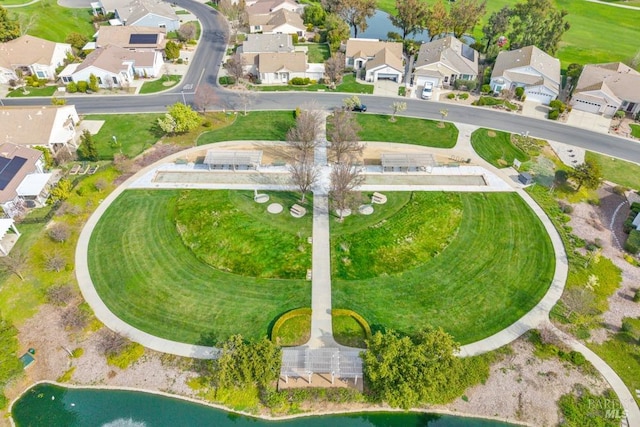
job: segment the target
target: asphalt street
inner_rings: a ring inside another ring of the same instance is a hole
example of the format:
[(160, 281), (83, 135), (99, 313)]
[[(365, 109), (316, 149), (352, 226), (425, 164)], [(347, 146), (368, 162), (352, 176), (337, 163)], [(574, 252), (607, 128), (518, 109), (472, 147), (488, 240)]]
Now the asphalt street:
[[(68, 102), (73, 103), (80, 114), (107, 113), (166, 112), (166, 107), (176, 102), (193, 103), (195, 90), (200, 85), (207, 84), (215, 87), (219, 98), (217, 105), (211, 109), (244, 110), (243, 102), (235, 93), (217, 86), (217, 75), (226, 49), (229, 31), (226, 20), (211, 7), (191, 0), (175, 0), (177, 5), (191, 11), (201, 21), (202, 35), (197, 51), (192, 57), (188, 72), (179, 86), (160, 94), (111, 96), (81, 95), (70, 98)], [(407, 98), (407, 109), (402, 115), (432, 119), (441, 119), (440, 109), (448, 109), (447, 120), (517, 133), (529, 132), (531, 136), (561, 142), (634, 162), (640, 163), (640, 144), (627, 139), (598, 133), (554, 122), (486, 108), (463, 106)], [(342, 99), (349, 95), (342, 93), (259, 92), (255, 94), (247, 109), (252, 110), (290, 110), (313, 99), (322, 107), (329, 109), (342, 105)], [(368, 107), (368, 112), (391, 114), (391, 103), (397, 99), (370, 95), (360, 95), (361, 99)], [(50, 101), (40, 98), (4, 98), (4, 105), (41, 105)]]

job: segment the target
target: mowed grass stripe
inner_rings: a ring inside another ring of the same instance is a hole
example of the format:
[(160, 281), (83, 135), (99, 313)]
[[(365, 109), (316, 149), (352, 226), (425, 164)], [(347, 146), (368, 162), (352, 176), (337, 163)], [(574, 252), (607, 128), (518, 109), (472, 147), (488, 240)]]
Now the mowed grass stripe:
[(89, 251), (89, 269), (96, 289), (107, 306), (121, 319), (144, 331), (164, 338), (190, 343), (203, 342), (201, 337), (212, 334), (220, 340), (238, 332), (251, 339), (267, 334), (268, 325), (282, 312), (298, 307), (310, 305), (310, 283), (300, 280), (262, 280), (220, 272), (201, 262), (183, 244), (174, 226), (172, 210), (180, 191), (129, 191), (123, 193), (104, 214), (92, 234)]
[(508, 326), (536, 305), (549, 287), (554, 270), (555, 262), (552, 245), (541, 223), (521, 198), (514, 193), (487, 193), (483, 194), (461, 193), (463, 216), (457, 236), (441, 254), (422, 266), (399, 274), (358, 281), (335, 280), (333, 286), (333, 300), (335, 308), (349, 308), (363, 315), (375, 329), (382, 327), (412, 334), (429, 325), (442, 327), (463, 344), (485, 338)]

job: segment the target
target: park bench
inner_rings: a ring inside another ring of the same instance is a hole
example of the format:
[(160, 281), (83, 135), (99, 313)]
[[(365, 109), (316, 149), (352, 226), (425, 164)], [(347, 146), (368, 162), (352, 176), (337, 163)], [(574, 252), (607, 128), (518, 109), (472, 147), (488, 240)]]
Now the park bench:
[(306, 209), (298, 204), (294, 204), (290, 209), (290, 212), (292, 216), (299, 218), (305, 215), (306, 213)]
[(372, 196), (372, 203), (381, 204), (383, 204), (387, 202), (387, 198), (385, 195), (378, 192), (374, 192)]
[(91, 166), (88, 171), (88, 174), (91, 175), (95, 174), (99, 167), (99, 165), (94, 165), (96, 166)]
[(70, 169), (69, 174), (71, 175), (75, 175), (79, 173), (82, 167), (80, 164), (76, 164)]

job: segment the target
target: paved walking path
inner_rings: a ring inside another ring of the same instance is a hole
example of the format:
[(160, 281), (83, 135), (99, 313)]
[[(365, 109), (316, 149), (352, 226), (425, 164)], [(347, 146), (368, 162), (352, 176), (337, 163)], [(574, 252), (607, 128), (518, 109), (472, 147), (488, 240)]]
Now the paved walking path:
[(597, 0), (586, 0), (589, 2), (600, 4), (608, 6), (616, 7), (620, 8), (636, 10), (640, 10), (640, 7), (636, 6), (629, 5), (625, 5), (621, 4), (608, 2)]

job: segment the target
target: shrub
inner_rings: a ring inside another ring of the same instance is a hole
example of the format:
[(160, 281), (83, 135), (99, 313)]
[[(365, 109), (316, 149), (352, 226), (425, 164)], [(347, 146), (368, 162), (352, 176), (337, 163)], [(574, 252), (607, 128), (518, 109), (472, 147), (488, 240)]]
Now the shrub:
[(631, 230), (627, 239), (624, 245), (624, 249), (630, 253), (634, 255), (640, 253), (640, 230)]
[(476, 80), (467, 80), (469, 81), (464, 81), (466, 82), (464, 86), (466, 86), (467, 90), (472, 91), (476, 88), (478, 83), (477, 82)]
[(87, 92), (88, 87), (88, 83), (85, 81), (79, 81), (77, 84), (77, 88), (78, 92), (85, 93)]
[(66, 86), (66, 91), (69, 93), (76, 93), (78, 90), (77, 84), (74, 82), (68, 82)]
[(516, 97), (521, 98), (524, 94), (524, 87), (518, 87), (515, 89), (515, 93)]
[(560, 169), (555, 172), (554, 179), (557, 184), (562, 185), (566, 184), (567, 181), (569, 176), (569, 172), (563, 169)]
[(633, 302), (637, 302), (636, 303), (640, 302), (640, 289), (637, 289), (634, 294), (633, 298)]
[(71, 356), (74, 358), (80, 358), (84, 353), (84, 349), (81, 347), (79, 347), (73, 350), (72, 349)]
[(624, 118), (625, 114), (626, 114), (624, 110), (617, 110), (615, 114), (615, 118), (621, 119)]
[(289, 84), (291, 85), (295, 85), (299, 86), (311, 84), (309, 83), (311, 82), (310, 78), (306, 77), (305, 78), (299, 77), (295, 77), (291, 79), (290, 78)]
[(455, 94), (453, 93), (449, 93), (447, 96), (448, 99), (453, 99), (455, 98)]
[(63, 222), (59, 222), (52, 225), (48, 230), (48, 234), (51, 239), (56, 242), (62, 242), (67, 241), (71, 234), (71, 230), (68, 224)]
[(467, 93), (460, 93), (462, 94), (458, 94), (458, 98), (464, 100), (468, 99), (469, 98), (469, 94)]
[(231, 76), (221, 76), (219, 79), (219, 83), (222, 85), (231, 85), (235, 84), (235, 78)]
[(566, 105), (561, 101), (556, 99), (556, 100), (551, 101), (549, 105), (553, 110), (557, 110), (559, 113), (563, 113), (566, 109)]
[(551, 120), (557, 120), (559, 116), (559, 111), (554, 109), (552, 110), (550, 110), (548, 114), (548, 118)]
[(622, 196), (624, 196), (626, 192), (629, 190), (625, 187), (621, 186), (615, 186), (612, 191), (614, 192), (612, 193)]
[(68, 285), (59, 285), (48, 288), (46, 292), (46, 298), (48, 303), (59, 306), (64, 306), (68, 304), (72, 301), (75, 296), (75, 294), (72, 287)]
[(487, 94), (491, 92), (492, 90), (490, 84), (483, 84), (481, 87), (481, 92), (485, 94)]
[(299, 41), (299, 37), (297, 33), (293, 33), (291, 34), (292, 38), (292, 42), (295, 44), (297, 44)]

